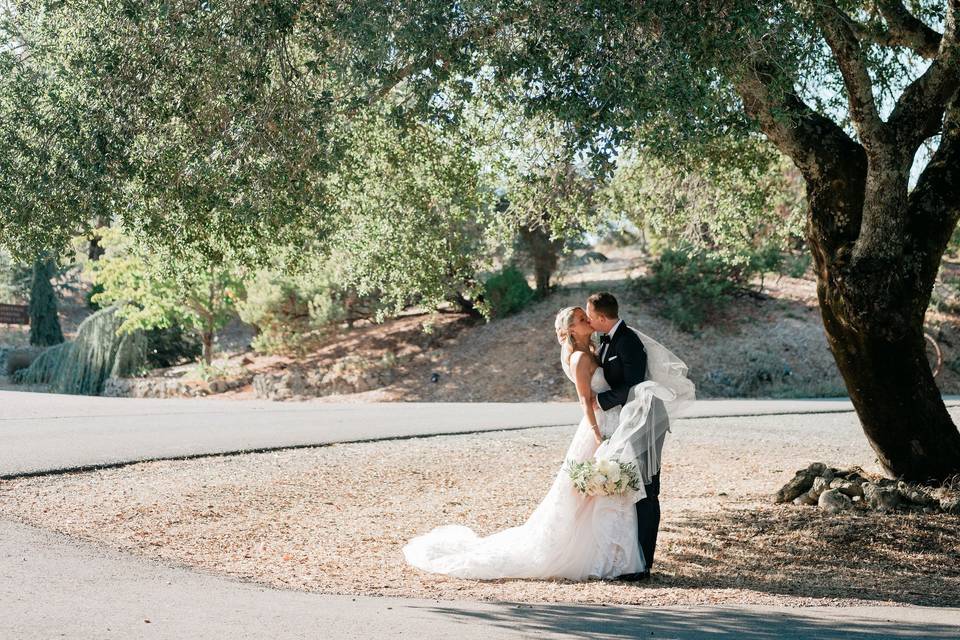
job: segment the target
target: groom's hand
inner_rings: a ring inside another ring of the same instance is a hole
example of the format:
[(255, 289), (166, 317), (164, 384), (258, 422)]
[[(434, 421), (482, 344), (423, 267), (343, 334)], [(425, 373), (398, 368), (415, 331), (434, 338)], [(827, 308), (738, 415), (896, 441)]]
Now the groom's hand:
[(598, 396), (594, 395), (593, 400), (593, 405), (595, 410), (601, 410), (600, 404), (599, 403)]

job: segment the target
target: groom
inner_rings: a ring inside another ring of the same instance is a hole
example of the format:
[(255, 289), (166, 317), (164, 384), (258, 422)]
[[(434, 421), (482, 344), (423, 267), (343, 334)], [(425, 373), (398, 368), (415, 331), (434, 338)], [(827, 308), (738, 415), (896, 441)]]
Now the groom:
[[(647, 354), (639, 335), (629, 329), (619, 317), (618, 302), (612, 294), (605, 292), (591, 294), (587, 301), (586, 312), (592, 328), (601, 334), (598, 358), (610, 390), (598, 394), (596, 402), (600, 409), (607, 411), (626, 403), (630, 388), (646, 379)], [(621, 580), (636, 581), (648, 579), (653, 562), (660, 517), (659, 493), (660, 485), (660, 475), (658, 469), (650, 484), (645, 485), (646, 497), (636, 503), (638, 522), (638, 541), (646, 562), (646, 570), (642, 573), (620, 575)]]

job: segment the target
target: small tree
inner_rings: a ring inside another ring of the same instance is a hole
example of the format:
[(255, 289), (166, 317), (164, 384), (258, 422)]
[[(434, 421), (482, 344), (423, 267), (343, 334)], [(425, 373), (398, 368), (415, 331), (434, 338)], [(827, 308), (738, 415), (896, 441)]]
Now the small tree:
[(168, 327), (177, 324), (197, 332), (203, 343), (203, 360), (208, 365), (212, 363), (215, 335), (235, 314), (235, 304), (240, 296), (241, 284), (234, 270), (199, 257), (198, 263), (183, 263), (164, 261), (161, 257), (134, 246), (132, 242), (114, 229), (103, 229), (101, 241), (105, 249), (104, 255), (91, 266), (95, 283), (103, 287), (103, 291), (93, 296), (92, 301), (105, 306), (118, 303), (123, 305), (118, 313), (124, 320), (118, 330), (122, 332)]
[(55, 293), (50, 281), (54, 272), (53, 261), (45, 257), (36, 261), (34, 265), (29, 305), (30, 325), (30, 344), (38, 346), (49, 346), (62, 343), (64, 339), (58, 315), (58, 307)]

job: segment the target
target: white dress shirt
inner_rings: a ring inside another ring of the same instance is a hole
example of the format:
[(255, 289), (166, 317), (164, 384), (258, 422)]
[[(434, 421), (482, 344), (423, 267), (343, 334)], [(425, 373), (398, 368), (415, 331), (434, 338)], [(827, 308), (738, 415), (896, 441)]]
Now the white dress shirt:
[[(618, 319), (618, 320), (608, 333), (608, 337), (609, 335), (611, 342), (614, 335), (620, 326), (623, 322), (622, 319)], [(606, 356), (606, 353), (609, 347), (609, 343), (602, 345), (600, 356), (599, 357), (602, 364)]]

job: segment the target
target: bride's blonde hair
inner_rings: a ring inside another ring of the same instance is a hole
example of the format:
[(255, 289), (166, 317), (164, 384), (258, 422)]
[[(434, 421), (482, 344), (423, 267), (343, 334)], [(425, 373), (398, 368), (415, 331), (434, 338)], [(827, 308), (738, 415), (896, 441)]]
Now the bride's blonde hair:
[[(569, 348), (568, 358), (568, 360), (577, 349), (573, 334), (571, 333), (570, 328), (574, 322), (574, 315), (577, 310), (583, 311), (582, 307), (575, 306), (562, 308), (558, 312), (555, 319), (555, 327), (557, 335), (558, 343)], [(587, 352), (593, 356), (592, 344)]]

